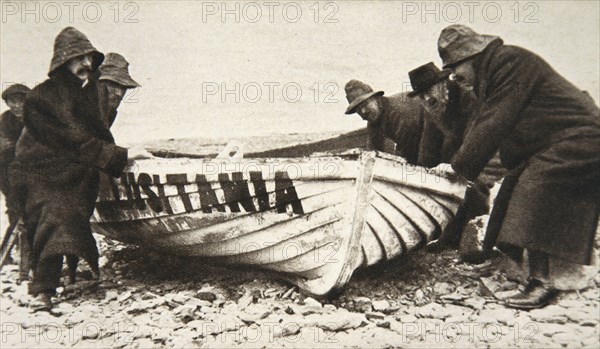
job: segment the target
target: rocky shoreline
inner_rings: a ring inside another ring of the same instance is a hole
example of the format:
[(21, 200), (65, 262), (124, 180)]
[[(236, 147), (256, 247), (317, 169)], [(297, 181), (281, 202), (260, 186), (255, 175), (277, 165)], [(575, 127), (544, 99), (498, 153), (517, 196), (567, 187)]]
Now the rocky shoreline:
[(201, 261), (166, 256), (96, 236), (101, 248), (101, 282), (89, 280), (91, 273), (80, 265), (77, 284), (61, 287), (52, 312), (30, 313), (25, 284), (16, 285), (17, 265), (9, 265), (2, 270), (0, 308), (2, 315), (1, 334), (3, 348), (80, 347), (143, 348), (236, 347), (376, 348), (487, 347), (547, 348), (574, 347), (597, 348), (599, 344), (600, 276), (579, 292), (566, 292), (545, 309), (526, 311), (505, 308), (490, 294), (523, 287), (509, 279), (496, 268), (503, 262), (500, 255), (480, 266), (462, 263), (456, 250), (433, 254), (422, 250), (402, 256), (393, 262), (358, 271), (342, 294), (331, 299), (317, 300), (301, 294), (292, 285), (272, 279), (269, 274), (253, 270), (208, 265)]

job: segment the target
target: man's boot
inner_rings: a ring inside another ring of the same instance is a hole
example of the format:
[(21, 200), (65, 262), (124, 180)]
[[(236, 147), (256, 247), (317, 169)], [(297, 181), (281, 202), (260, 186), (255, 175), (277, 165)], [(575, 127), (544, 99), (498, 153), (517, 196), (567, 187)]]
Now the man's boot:
[(545, 306), (559, 293), (547, 282), (549, 274), (549, 258), (547, 253), (539, 251), (528, 250), (530, 273), (530, 279), (528, 284), (524, 291), (517, 295), (504, 300), (505, 306), (521, 309), (530, 309), (541, 308)]
[(42, 311), (46, 311), (49, 312), (52, 308), (52, 302), (51, 300), (52, 294), (48, 292), (40, 292), (29, 304), (30, 309), (34, 312)]

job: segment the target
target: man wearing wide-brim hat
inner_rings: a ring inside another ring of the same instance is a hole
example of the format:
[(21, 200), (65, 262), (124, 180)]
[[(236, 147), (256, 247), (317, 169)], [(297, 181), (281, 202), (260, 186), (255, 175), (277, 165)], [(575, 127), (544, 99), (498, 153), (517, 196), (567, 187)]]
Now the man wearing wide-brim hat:
[(386, 140), (391, 140), (395, 145), (395, 153), (405, 158), (409, 163), (432, 167), (440, 163), (443, 143), (443, 135), (433, 124), (424, 117), (425, 110), (422, 106), (418, 98), (413, 98), (407, 93), (401, 93), (385, 97), (383, 91), (374, 91), (369, 85), (357, 80), (350, 80), (345, 86), (346, 96), (349, 103), (345, 113), (350, 114), (357, 113), (368, 122), (367, 126), (369, 133), (368, 148), (381, 151), (394, 152), (394, 147), (389, 145)]
[(438, 49), (445, 68), (453, 70), (457, 82), (471, 88), (482, 105), (452, 162), (455, 171), (471, 180), (475, 179), (495, 153), (499, 150), (502, 163), (509, 170), (495, 202), (486, 234), (486, 239), (516, 259), (520, 259), (522, 249), (528, 249), (530, 281), (524, 292), (505, 300), (506, 305), (525, 309), (541, 307), (549, 303), (556, 293), (549, 277), (549, 258), (557, 258), (581, 264), (590, 264), (600, 205), (598, 198), (600, 193), (600, 124), (599, 109), (591, 98), (560, 75), (541, 57), (523, 48), (504, 44), (499, 37), (479, 34), (466, 26), (452, 25), (442, 30), (438, 43)]
[(129, 62), (121, 55), (117, 53), (107, 53), (104, 62), (99, 68), (99, 74), (97, 83), (98, 87), (98, 97), (100, 105), (101, 114), (101, 118), (105, 124), (109, 127), (114, 123), (117, 114), (117, 110), (124, 97), (127, 90), (136, 88), (141, 86), (129, 75)]
[[(11, 167), (16, 189), (22, 199), (20, 210), (32, 249), (34, 277), (29, 288), (30, 293), (37, 298), (29, 304), (35, 310), (48, 310), (52, 307), (51, 298), (59, 285), (63, 260), (63, 255), (74, 261), (81, 257), (88, 262), (94, 274), (98, 274), (98, 252), (89, 221), (93, 212), (98, 191), (99, 170), (119, 177), (128, 161), (128, 150), (115, 145), (112, 134), (100, 119), (97, 104), (88, 102), (90, 85), (87, 81), (104, 59), (104, 55), (95, 48), (84, 34), (72, 27), (67, 27), (57, 35), (54, 45), (54, 55), (50, 64), (49, 79), (35, 87), (26, 97), (24, 111), (25, 128), (16, 146), (16, 157)], [(135, 152), (129, 152), (130, 159), (136, 156)]]
[[(450, 70), (441, 70), (431, 62), (410, 71), (409, 76), (413, 90), (410, 95), (419, 97), (427, 111), (426, 116), (443, 132), (448, 144), (444, 158), (449, 162), (462, 143), (468, 126), (475, 116), (479, 106), (473, 92), (463, 88), (455, 82), (449, 79)], [(499, 159), (496, 157), (491, 160), (482, 173), (467, 189), (464, 200), (457, 212), (455, 218), (446, 228), (438, 239), (428, 244), (428, 250), (440, 250), (448, 247), (457, 248), (464, 229), (469, 220), (481, 215), (488, 214), (490, 209), (489, 201), (491, 188), (501, 179), (505, 172), (499, 163)], [(472, 253), (462, 257), (475, 262), (474, 257), (481, 259), (485, 257), (485, 253), (476, 255)]]

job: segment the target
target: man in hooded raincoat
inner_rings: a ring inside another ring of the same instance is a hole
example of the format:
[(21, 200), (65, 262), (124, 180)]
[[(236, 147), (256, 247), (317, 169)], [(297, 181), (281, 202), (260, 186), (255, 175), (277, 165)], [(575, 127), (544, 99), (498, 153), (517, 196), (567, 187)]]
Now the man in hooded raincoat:
[(545, 306), (556, 294), (549, 276), (549, 258), (554, 257), (581, 264), (590, 264), (600, 207), (600, 119), (599, 110), (590, 96), (576, 87), (559, 74), (541, 57), (523, 48), (504, 44), (499, 37), (479, 34), (466, 26), (453, 25), (443, 29), (438, 42), (438, 48), (445, 68), (452, 69), (458, 83), (474, 90), (481, 106), (468, 130), (464, 141), (452, 161), (453, 170), (473, 181), (499, 149), (502, 165), (509, 170), (496, 199), (486, 234), (486, 240), (519, 261), (524, 248), (528, 250), (530, 282), (522, 293), (505, 300), (505, 305), (527, 309)]
[[(28, 95), (25, 102), (24, 117), (25, 128), (17, 144), (15, 161), (11, 169), (21, 201), (21, 212), (32, 248), (34, 277), (29, 292), (37, 298), (30, 305), (36, 310), (47, 310), (52, 306), (51, 299), (60, 280), (63, 256), (82, 258), (88, 262), (94, 273), (98, 273), (98, 252), (89, 222), (98, 192), (99, 170), (116, 177), (120, 176), (128, 160), (128, 149), (116, 146), (108, 128), (101, 120), (98, 105), (91, 96), (97, 95), (97, 91), (86, 84), (90, 76), (103, 61), (104, 55), (95, 49), (85, 35), (74, 28), (68, 26), (57, 35), (54, 45), (54, 55), (50, 64), (49, 79), (34, 88)], [(130, 153), (134, 159), (141, 154)]]

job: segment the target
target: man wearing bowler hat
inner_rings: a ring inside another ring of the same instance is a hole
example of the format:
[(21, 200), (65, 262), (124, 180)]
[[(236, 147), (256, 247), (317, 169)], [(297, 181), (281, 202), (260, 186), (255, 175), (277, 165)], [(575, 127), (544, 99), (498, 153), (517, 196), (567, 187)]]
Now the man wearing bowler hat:
[(530, 282), (522, 293), (504, 300), (507, 306), (527, 309), (543, 307), (557, 294), (549, 276), (549, 258), (556, 258), (585, 265), (590, 263), (600, 207), (600, 114), (599, 109), (591, 98), (560, 75), (541, 57), (521, 47), (506, 45), (498, 36), (482, 35), (463, 25), (451, 25), (441, 32), (438, 43), (438, 49), (445, 68), (453, 71), (457, 82), (473, 90), (481, 106), (466, 133), (464, 141), (451, 162), (454, 170), (470, 180), (475, 180), (498, 150), (502, 164), (509, 170), (495, 202), (485, 238), (495, 242), (496, 246), (519, 261), (524, 248), (528, 251)]
[[(443, 156), (449, 162), (462, 143), (464, 134), (478, 107), (476, 99), (472, 91), (462, 88), (449, 78), (451, 72), (447, 70), (440, 70), (432, 61), (409, 72), (409, 76), (413, 90), (409, 95), (414, 96), (419, 96), (427, 112), (426, 116), (443, 132), (445, 137), (451, 145), (446, 148), (449, 153)], [(457, 212), (456, 217), (439, 238), (428, 245), (429, 250), (437, 250), (447, 247), (457, 247), (460, 241), (463, 229), (468, 221), (478, 216), (488, 214), (490, 209), (489, 201), (490, 191), (494, 184), (501, 179), (505, 171), (500, 164), (498, 158), (494, 157), (482, 173), (467, 189), (463, 203)], [(472, 253), (468, 255), (463, 255), (463, 259), (471, 261), (483, 261), (487, 253), (477, 255)]]
[(409, 163), (430, 167), (435, 166), (441, 162), (442, 147), (444, 142), (443, 135), (424, 115), (425, 111), (418, 99), (412, 97), (407, 93), (401, 93), (386, 97), (383, 91), (374, 91), (369, 85), (357, 80), (351, 80), (345, 86), (346, 96), (349, 103), (345, 113), (350, 114), (357, 113), (368, 122), (369, 138), (368, 147), (371, 149), (390, 152), (385, 146), (385, 138), (391, 139), (395, 143), (396, 153), (406, 159)]

